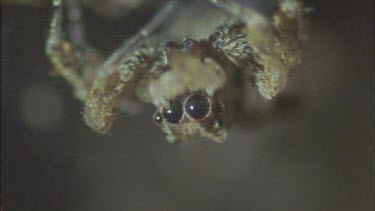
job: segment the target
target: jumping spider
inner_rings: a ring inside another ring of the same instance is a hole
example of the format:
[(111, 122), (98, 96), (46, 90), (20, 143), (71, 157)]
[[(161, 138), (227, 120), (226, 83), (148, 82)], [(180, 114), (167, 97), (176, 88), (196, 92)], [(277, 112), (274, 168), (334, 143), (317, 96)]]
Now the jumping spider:
[[(205, 137), (218, 142), (224, 141), (231, 122), (235, 123), (247, 117), (242, 108), (245, 83), (249, 81), (253, 83), (262, 97), (270, 101), (284, 89), (289, 74), (301, 60), (301, 37), (303, 6), (300, 0), (279, 0), (279, 7), (270, 21), (253, 9), (245, 7), (231, 0), (206, 0), (212, 5), (220, 8), (233, 17), (215, 29), (206, 39), (198, 40), (187, 38), (180, 42), (154, 42), (151, 37), (152, 32), (163, 23), (166, 18), (174, 9), (175, 3), (170, 1), (138, 34), (127, 40), (106, 60), (102, 63), (98, 53), (86, 43), (82, 23), (80, 5), (76, 0), (53, 0), (54, 11), (46, 46), (46, 51), (57, 72), (73, 86), (76, 97), (85, 103), (83, 115), (86, 124), (96, 132), (104, 134), (109, 131), (120, 110), (125, 109), (123, 101), (130, 100), (152, 104), (157, 108), (153, 119), (166, 135), (168, 142), (185, 141), (198, 137)], [(64, 11), (63, 7), (67, 8), (69, 39), (63, 38), (62, 28)]]

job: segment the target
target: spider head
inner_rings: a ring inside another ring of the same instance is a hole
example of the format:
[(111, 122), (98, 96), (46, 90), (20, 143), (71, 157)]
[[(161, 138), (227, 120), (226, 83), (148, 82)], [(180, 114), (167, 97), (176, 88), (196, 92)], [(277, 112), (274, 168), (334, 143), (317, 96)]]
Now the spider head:
[(177, 141), (185, 141), (200, 137), (208, 138), (218, 142), (222, 142), (226, 139), (228, 125), (225, 120), (225, 116), (224, 105), (215, 97), (211, 97), (203, 92), (195, 92), (180, 96), (169, 102), (169, 105), (164, 107), (159, 107), (154, 115), (154, 121), (162, 130), (166, 135), (167, 141), (173, 143)]
[(139, 82), (136, 91), (138, 97), (144, 102), (149, 102), (153, 104), (157, 110), (154, 116), (154, 121), (162, 130), (167, 136), (168, 142), (187, 141), (199, 137), (205, 137), (218, 142), (224, 141), (226, 137), (228, 124), (225, 120), (225, 116), (224, 106), (218, 97), (220, 92), (225, 85), (227, 80), (227, 76), (225, 71), (214, 59), (204, 56), (198, 42), (191, 39), (186, 39), (182, 44), (174, 43), (169, 43), (161, 55), (164, 55), (163, 59)]

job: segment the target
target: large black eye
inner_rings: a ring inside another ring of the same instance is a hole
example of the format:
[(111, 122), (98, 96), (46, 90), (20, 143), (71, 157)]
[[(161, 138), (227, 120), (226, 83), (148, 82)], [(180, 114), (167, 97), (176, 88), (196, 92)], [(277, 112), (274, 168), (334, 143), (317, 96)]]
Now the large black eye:
[(196, 95), (191, 96), (188, 100), (185, 106), (185, 109), (186, 111), (189, 115), (190, 116), (195, 119), (200, 119), (206, 116), (209, 110), (209, 106), (210, 106), (208, 99), (204, 96), (200, 94), (196, 94)]
[(169, 122), (174, 124), (179, 122), (181, 120), (183, 113), (182, 104), (179, 100), (175, 100), (170, 103), (170, 107), (168, 109), (164, 109), (163, 111), (163, 115), (165, 119)]

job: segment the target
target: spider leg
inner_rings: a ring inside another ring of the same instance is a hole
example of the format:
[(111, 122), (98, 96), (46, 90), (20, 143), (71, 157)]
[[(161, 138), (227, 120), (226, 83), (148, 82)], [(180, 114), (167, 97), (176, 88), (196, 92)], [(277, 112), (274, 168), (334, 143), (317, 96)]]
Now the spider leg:
[(169, 14), (173, 11), (176, 6), (176, 2), (170, 2), (161, 10), (157, 14), (149, 23), (134, 36), (127, 40), (116, 50), (111, 55), (99, 68), (91, 89), (88, 95), (84, 110), (84, 117), (86, 124), (96, 132), (104, 134), (108, 132), (119, 113), (121, 100), (124, 95), (134, 91), (135, 84), (136, 82), (144, 71), (150, 68), (154, 61), (154, 55), (155, 49), (142, 46), (153, 31), (162, 24)]
[(46, 44), (46, 53), (58, 74), (60, 75), (73, 87), (76, 97), (82, 101), (86, 99), (89, 87), (95, 74), (94, 70), (100, 61), (100, 57), (95, 50), (87, 46), (82, 24), (81, 13), (79, 5), (77, 1), (73, 0), (66, 1), (69, 25), (68, 28), (69, 34), (68, 39), (64, 38), (62, 30), (63, 26), (63, 7), (64, 5), (62, 0), (53, 0), (53, 16), (50, 25), (50, 29)]
[(244, 22), (245, 24), (244, 28), (246, 29), (249, 43), (256, 51), (265, 53), (268, 52), (272, 52), (274, 47), (274, 40), (272, 32), (272, 26), (267, 19), (267, 18), (255, 10), (239, 4), (232, 0), (209, 0), (211, 3), (236, 17)]
[(225, 95), (230, 97), (226, 100), (226, 104), (231, 112), (231, 119), (233, 123), (239, 126), (256, 127), (269, 123), (273, 119), (287, 118), (292, 115), (303, 107), (305, 100), (303, 96), (295, 93), (288, 93), (281, 95), (273, 100), (272, 103), (268, 102), (257, 93), (252, 82), (246, 79), (241, 72), (237, 71), (235, 76), (235, 82), (231, 84), (230, 93)]
[(272, 18), (272, 23), (274, 27), (275, 31), (275, 35), (277, 39), (278, 44), (282, 51), (282, 57), (283, 61), (287, 64), (289, 70), (291, 70), (297, 65), (301, 62), (301, 41), (303, 36), (302, 32), (303, 22), (303, 17), (305, 10), (301, 1), (297, 0), (279, 0), (279, 8)]
[(93, 85), (87, 98), (84, 109), (84, 119), (87, 125), (95, 131), (104, 134), (108, 132), (115, 120), (120, 110), (121, 104), (123, 97), (130, 95), (134, 93), (134, 89), (138, 80), (147, 69), (151, 68), (153, 61), (153, 48), (149, 51), (142, 49), (133, 49), (134, 53), (133, 53), (117, 63), (108, 68), (112, 69), (98, 69), (101, 70), (105, 70), (105, 72), (98, 73)]
[(236, 19), (231, 19), (226, 22), (218, 27), (216, 29), (209, 37), (208, 43), (213, 46), (216, 51), (224, 53), (225, 55), (230, 61), (243, 70), (246, 75), (252, 76), (256, 73), (256, 69), (259, 68), (256, 61), (257, 55), (254, 48), (250, 46), (247, 37), (246, 33), (244, 31), (245, 24), (241, 21)]
[[(245, 7), (231, 0), (210, 0), (211, 3), (219, 7), (238, 18), (243, 22), (242, 31), (237, 29), (232, 34), (230, 33), (221, 39), (230, 44), (223, 47), (222, 49), (226, 55), (230, 54), (235, 55), (231, 57), (239, 61), (236, 63), (248, 63), (247, 67), (242, 65), (239, 67), (248, 75), (253, 75), (256, 86), (257, 85), (259, 93), (267, 100), (271, 99), (276, 96), (285, 88), (288, 71), (286, 64), (281, 60), (281, 49), (276, 41), (273, 31), (275, 31), (271, 23), (262, 15), (253, 9)], [(243, 55), (238, 55), (242, 49)], [(230, 40), (235, 40), (239, 40), (231, 43)], [(241, 40), (237, 38), (242, 37)]]
[(87, 43), (85, 31), (82, 16), (82, 11), (80, 3), (76, 0), (65, 0), (67, 5), (68, 10), (67, 11), (67, 16), (69, 20), (68, 23), (68, 29), (70, 41), (76, 45), (79, 46), (87, 47)]

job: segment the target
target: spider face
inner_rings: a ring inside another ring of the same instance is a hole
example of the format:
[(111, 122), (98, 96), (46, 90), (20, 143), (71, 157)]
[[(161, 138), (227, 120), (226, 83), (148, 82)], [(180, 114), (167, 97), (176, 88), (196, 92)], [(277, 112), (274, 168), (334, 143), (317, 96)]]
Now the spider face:
[(199, 136), (210, 138), (221, 143), (226, 137), (228, 124), (226, 124), (225, 119), (224, 105), (215, 97), (208, 96), (207, 93), (201, 92), (195, 92), (179, 96), (170, 102), (166, 107), (159, 107), (154, 115), (154, 121), (162, 130), (166, 134), (168, 142), (185, 141)]

